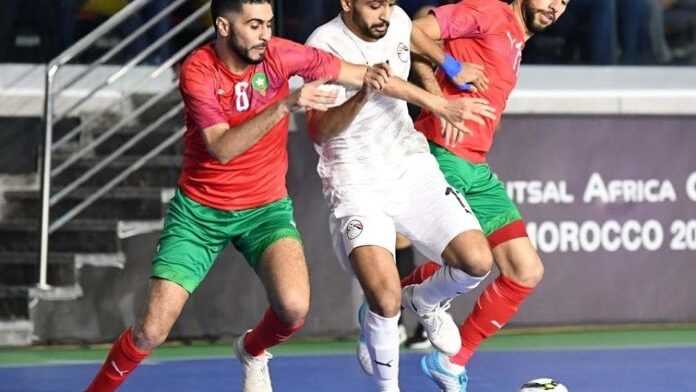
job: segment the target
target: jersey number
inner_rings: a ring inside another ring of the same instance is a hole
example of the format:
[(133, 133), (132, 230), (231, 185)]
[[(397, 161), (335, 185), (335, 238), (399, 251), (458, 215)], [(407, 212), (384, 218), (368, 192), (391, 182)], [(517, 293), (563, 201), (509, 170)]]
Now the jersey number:
[(472, 214), (472, 213), (467, 206), (461, 199), (458, 194), (453, 188), (449, 187), (447, 187), (445, 194), (446, 196), (453, 195), (462, 207), (468, 214)]
[(235, 95), (236, 109), (238, 112), (242, 112), (248, 110), (250, 106), (249, 98), (247, 93), (249, 85), (247, 82), (240, 82), (235, 85)]

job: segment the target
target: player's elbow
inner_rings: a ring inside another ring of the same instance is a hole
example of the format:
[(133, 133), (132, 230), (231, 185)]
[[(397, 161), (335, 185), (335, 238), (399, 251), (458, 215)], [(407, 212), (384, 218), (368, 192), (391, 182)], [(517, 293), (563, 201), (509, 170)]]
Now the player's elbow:
[(202, 131), (202, 136), (209, 155), (214, 159), (223, 164), (226, 164), (242, 152), (232, 144), (235, 140), (229, 140), (225, 136), (230, 127), (226, 124), (217, 124), (207, 128)]
[(208, 146), (208, 152), (211, 157), (217, 161), (222, 164), (226, 164), (230, 162), (234, 157), (231, 153), (221, 150), (223, 149), (218, 149), (212, 146)]

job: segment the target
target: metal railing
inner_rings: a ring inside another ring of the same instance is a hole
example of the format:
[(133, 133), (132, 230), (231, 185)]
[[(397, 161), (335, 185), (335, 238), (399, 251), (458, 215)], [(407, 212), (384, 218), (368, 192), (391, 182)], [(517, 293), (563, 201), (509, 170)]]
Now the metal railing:
[[(160, 37), (102, 82), (91, 88), (87, 93), (68, 108), (56, 114), (55, 105), (62, 94), (99, 69), (144, 34), (152, 27), (189, 0), (174, 0), (147, 22), (129, 34), (117, 45), (61, 85), (56, 86), (56, 77), (61, 68), (93, 46), (98, 40), (111, 32), (127, 19), (143, 9), (151, 0), (134, 0), (100, 26), (55, 58), (46, 66), (45, 81), (43, 160), (41, 167), (41, 205), (39, 289), (48, 289), (47, 278), (49, 243), (49, 235), (58, 230), (154, 157), (181, 139), (185, 131), (184, 126), (171, 134), (156, 147), (142, 156), (87, 198), (51, 222), (51, 208), (130, 149), (137, 143), (180, 114), (184, 104), (177, 104), (127, 141), (93, 167), (68, 184), (55, 195), (51, 195), (51, 184), (54, 179), (109, 138), (122, 130), (135, 119), (171, 94), (176, 89), (177, 81), (173, 80), (169, 86), (115, 124), (93, 141), (75, 151), (55, 169), (52, 164), (52, 155), (91, 127), (95, 127), (102, 113), (92, 113), (85, 116), (80, 124), (70, 130), (54, 144), (54, 125), (74, 113), (98, 93), (111, 86), (135, 69), (137, 65), (186, 28), (194, 23), (209, 10), (209, 2), (200, 7)], [(214, 29), (210, 27), (198, 35), (190, 42), (168, 58), (152, 72), (139, 79), (135, 84), (141, 85), (157, 78), (186, 56), (193, 49), (214, 36)], [(120, 101), (130, 100), (129, 94), (124, 93)]]

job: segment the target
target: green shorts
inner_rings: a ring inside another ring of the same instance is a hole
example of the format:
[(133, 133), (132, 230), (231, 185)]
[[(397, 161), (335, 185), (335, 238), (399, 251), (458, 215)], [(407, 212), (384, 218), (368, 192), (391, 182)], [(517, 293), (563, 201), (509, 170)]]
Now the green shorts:
[(527, 236), (520, 212), (509, 196), (504, 185), (492, 171), (488, 163), (474, 164), (455, 155), (448, 150), (434, 143), (430, 143), (430, 150), (438, 162), (441, 170), (449, 184), (464, 196), (472, 209), (489, 241), (492, 247), (512, 239)]
[(230, 241), (244, 256), (251, 267), (256, 269), (263, 252), (273, 243), (284, 238), (293, 238), (301, 242), (301, 237), (294, 221), (292, 201), (287, 198), (256, 208), (237, 211), (224, 211), (204, 206), (189, 198), (177, 189), (174, 197), (170, 202), (163, 230), (152, 262), (153, 266), (152, 277), (168, 280), (178, 284), (191, 294), (205, 277), (219, 255)]

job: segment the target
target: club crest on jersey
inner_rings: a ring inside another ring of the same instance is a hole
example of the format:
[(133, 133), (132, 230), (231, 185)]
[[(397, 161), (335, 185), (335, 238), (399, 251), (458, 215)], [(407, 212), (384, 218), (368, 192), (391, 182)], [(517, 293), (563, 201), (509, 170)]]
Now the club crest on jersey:
[(352, 219), (354, 220), (349, 221), (346, 227), (346, 235), (350, 240), (354, 240), (355, 239), (363, 232), (363, 227), (364, 229), (362, 222), (356, 219)]
[(269, 87), (269, 82), (267, 77), (265, 73), (261, 72), (256, 72), (258, 73), (254, 74), (251, 80), (252, 88), (260, 93), (260, 94), (265, 95)]
[(410, 57), (410, 50), (408, 46), (404, 43), (402, 42), (398, 44), (397, 49), (397, 54), (399, 58), (402, 62), (406, 63), (409, 61)]

